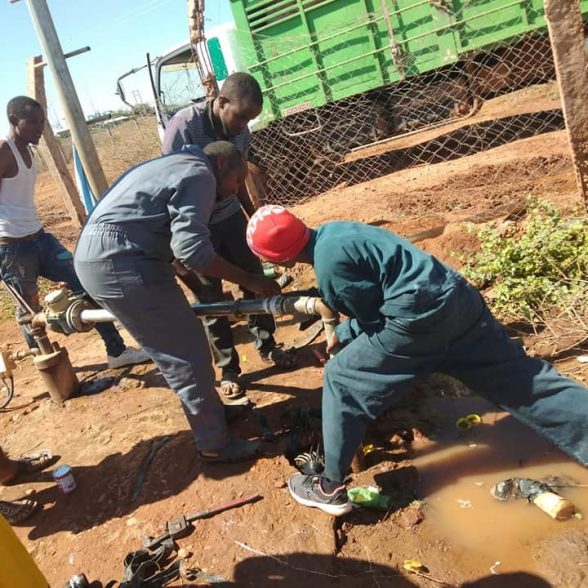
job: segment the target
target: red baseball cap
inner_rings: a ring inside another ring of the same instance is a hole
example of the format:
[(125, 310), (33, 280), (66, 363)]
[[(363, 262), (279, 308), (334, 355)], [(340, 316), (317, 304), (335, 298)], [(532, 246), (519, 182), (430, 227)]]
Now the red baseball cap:
[(269, 261), (277, 263), (286, 262), (292, 260), (304, 249), (310, 238), (310, 229), (298, 218), (281, 206), (275, 205), (267, 205), (258, 209), (256, 213), (249, 220), (246, 233), (248, 245), (254, 254)]

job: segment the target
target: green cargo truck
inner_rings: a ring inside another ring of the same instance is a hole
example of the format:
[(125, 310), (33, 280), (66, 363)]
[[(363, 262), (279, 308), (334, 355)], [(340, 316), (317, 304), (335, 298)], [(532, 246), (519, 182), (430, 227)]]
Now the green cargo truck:
[[(413, 132), (472, 114), (484, 98), (532, 83), (554, 79), (542, 0), (230, 0), (234, 21), (209, 34), (208, 47), (215, 73), (220, 82), (232, 71), (250, 71), (261, 84), (265, 99), (262, 115), (250, 125), (254, 133), (253, 146), (274, 187), (283, 189), (304, 179), (306, 168), (321, 176), (322, 164), (337, 165), (348, 151), (387, 138)], [(154, 86), (161, 125), (180, 107), (205, 96), (196, 77), (188, 44), (157, 59), (154, 74)], [(588, 15), (588, 0), (580, 0), (583, 13)], [(492, 77), (493, 67), (503, 72)]]

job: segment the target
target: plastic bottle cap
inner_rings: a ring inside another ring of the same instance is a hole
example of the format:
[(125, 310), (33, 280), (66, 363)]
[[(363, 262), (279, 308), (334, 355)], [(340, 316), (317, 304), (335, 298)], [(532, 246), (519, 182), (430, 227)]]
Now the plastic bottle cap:
[(71, 472), (71, 466), (67, 465), (61, 465), (55, 470), (53, 474), (54, 478), (59, 478), (64, 477), (70, 474)]

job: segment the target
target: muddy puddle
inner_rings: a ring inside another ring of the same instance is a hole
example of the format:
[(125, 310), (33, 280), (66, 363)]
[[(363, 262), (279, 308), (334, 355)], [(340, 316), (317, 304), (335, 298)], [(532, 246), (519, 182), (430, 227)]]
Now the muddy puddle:
[[(490, 575), (536, 568), (543, 541), (571, 534), (588, 534), (588, 469), (577, 464), (525, 426), (521, 425), (506, 413), (498, 412), (482, 400), (473, 398), (439, 400), (435, 409), (442, 413), (445, 423), (434, 443), (415, 448), (417, 455), (413, 462), (419, 472), (418, 495), (427, 503), (427, 519), (457, 547), (463, 550), (464, 565), (476, 567)], [(568, 484), (585, 485), (556, 488), (557, 492), (574, 503), (583, 518), (564, 521), (555, 521), (537, 507), (519, 498), (502, 503), (491, 496), (490, 490), (498, 482), (513, 477), (544, 479), (549, 476), (556, 476)], [(481, 422), (464, 431), (457, 430), (456, 420), (470, 414), (481, 416)], [(560, 562), (564, 566), (587, 565), (588, 555), (581, 561)]]

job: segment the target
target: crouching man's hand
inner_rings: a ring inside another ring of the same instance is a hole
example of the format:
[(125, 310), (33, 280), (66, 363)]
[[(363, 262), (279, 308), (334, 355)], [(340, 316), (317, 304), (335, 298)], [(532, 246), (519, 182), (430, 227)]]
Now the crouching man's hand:
[(332, 335), (327, 341), (327, 345), (326, 352), (331, 356), (336, 354), (340, 350), (342, 346), (335, 332), (334, 331)]

